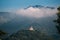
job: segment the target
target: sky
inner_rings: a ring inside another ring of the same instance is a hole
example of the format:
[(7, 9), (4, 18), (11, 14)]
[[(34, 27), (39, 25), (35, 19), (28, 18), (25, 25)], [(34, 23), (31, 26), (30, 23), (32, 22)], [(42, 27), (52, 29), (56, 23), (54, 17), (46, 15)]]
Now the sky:
[(25, 8), (29, 6), (30, 5), (40, 5), (47, 6), (51, 6), (55, 7), (60, 6), (60, 0), (0, 0), (0, 12), (8, 11), (12, 10), (16, 10), (21, 8)]

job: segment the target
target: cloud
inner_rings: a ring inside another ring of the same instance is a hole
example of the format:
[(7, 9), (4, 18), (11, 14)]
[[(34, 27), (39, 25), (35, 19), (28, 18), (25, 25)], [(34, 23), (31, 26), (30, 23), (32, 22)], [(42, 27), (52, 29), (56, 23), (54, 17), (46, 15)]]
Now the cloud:
[(2, 24), (7, 22), (8, 20), (2, 16), (0, 16), (0, 23), (2, 23)]
[(10, 20), (9, 19), (5, 18), (2, 16), (0, 16), (0, 24), (6, 23)]
[(20, 9), (16, 11), (16, 13), (23, 16), (32, 17), (38, 18), (42, 17), (51, 16), (57, 13), (57, 10), (56, 9), (44, 8), (36, 8), (30, 7), (26, 9)]

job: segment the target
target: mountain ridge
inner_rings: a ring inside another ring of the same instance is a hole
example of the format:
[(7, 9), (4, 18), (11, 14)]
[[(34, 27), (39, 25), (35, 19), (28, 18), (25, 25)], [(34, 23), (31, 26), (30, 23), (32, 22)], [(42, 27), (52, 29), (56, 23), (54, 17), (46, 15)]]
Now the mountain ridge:
[(34, 6), (31, 5), (26, 8), (25, 9), (32, 7), (35, 8), (44, 8), (55, 9), (55, 7), (44, 6), (40, 5), (32, 5)]

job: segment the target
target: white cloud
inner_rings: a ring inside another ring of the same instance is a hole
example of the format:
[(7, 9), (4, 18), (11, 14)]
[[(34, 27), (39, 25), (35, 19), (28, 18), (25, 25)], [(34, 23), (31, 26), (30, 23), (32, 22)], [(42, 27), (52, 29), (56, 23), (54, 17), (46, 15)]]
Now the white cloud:
[(10, 20), (9, 19), (5, 18), (2, 16), (0, 16), (0, 24), (6, 23)]
[(44, 8), (39, 8), (41, 9), (37, 8), (30, 7), (26, 9), (21, 9), (17, 10), (17, 12), (15, 13), (22, 15), (22, 16), (33, 17), (37, 18), (49, 16), (53, 15), (57, 13), (57, 10), (56, 9)]
[(7, 22), (7, 18), (6, 20), (3, 16), (0, 16), (0, 23), (2, 23)]

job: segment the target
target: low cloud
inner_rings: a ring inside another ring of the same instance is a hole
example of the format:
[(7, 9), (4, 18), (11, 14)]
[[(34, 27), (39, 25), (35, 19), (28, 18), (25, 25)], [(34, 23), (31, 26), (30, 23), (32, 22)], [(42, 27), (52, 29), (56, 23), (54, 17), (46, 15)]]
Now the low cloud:
[(2, 16), (0, 16), (0, 23), (6, 23), (8, 20)]
[(38, 18), (43, 17), (55, 15), (57, 13), (57, 9), (44, 8), (36, 8), (30, 7), (26, 9), (20, 9), (16, 11), (16, 13), (23, 16), (32, 17)]
[(6, 23), (10, 20), (9, 19), (5, 18), (2, 16), (0, 16), (0, 24)]

